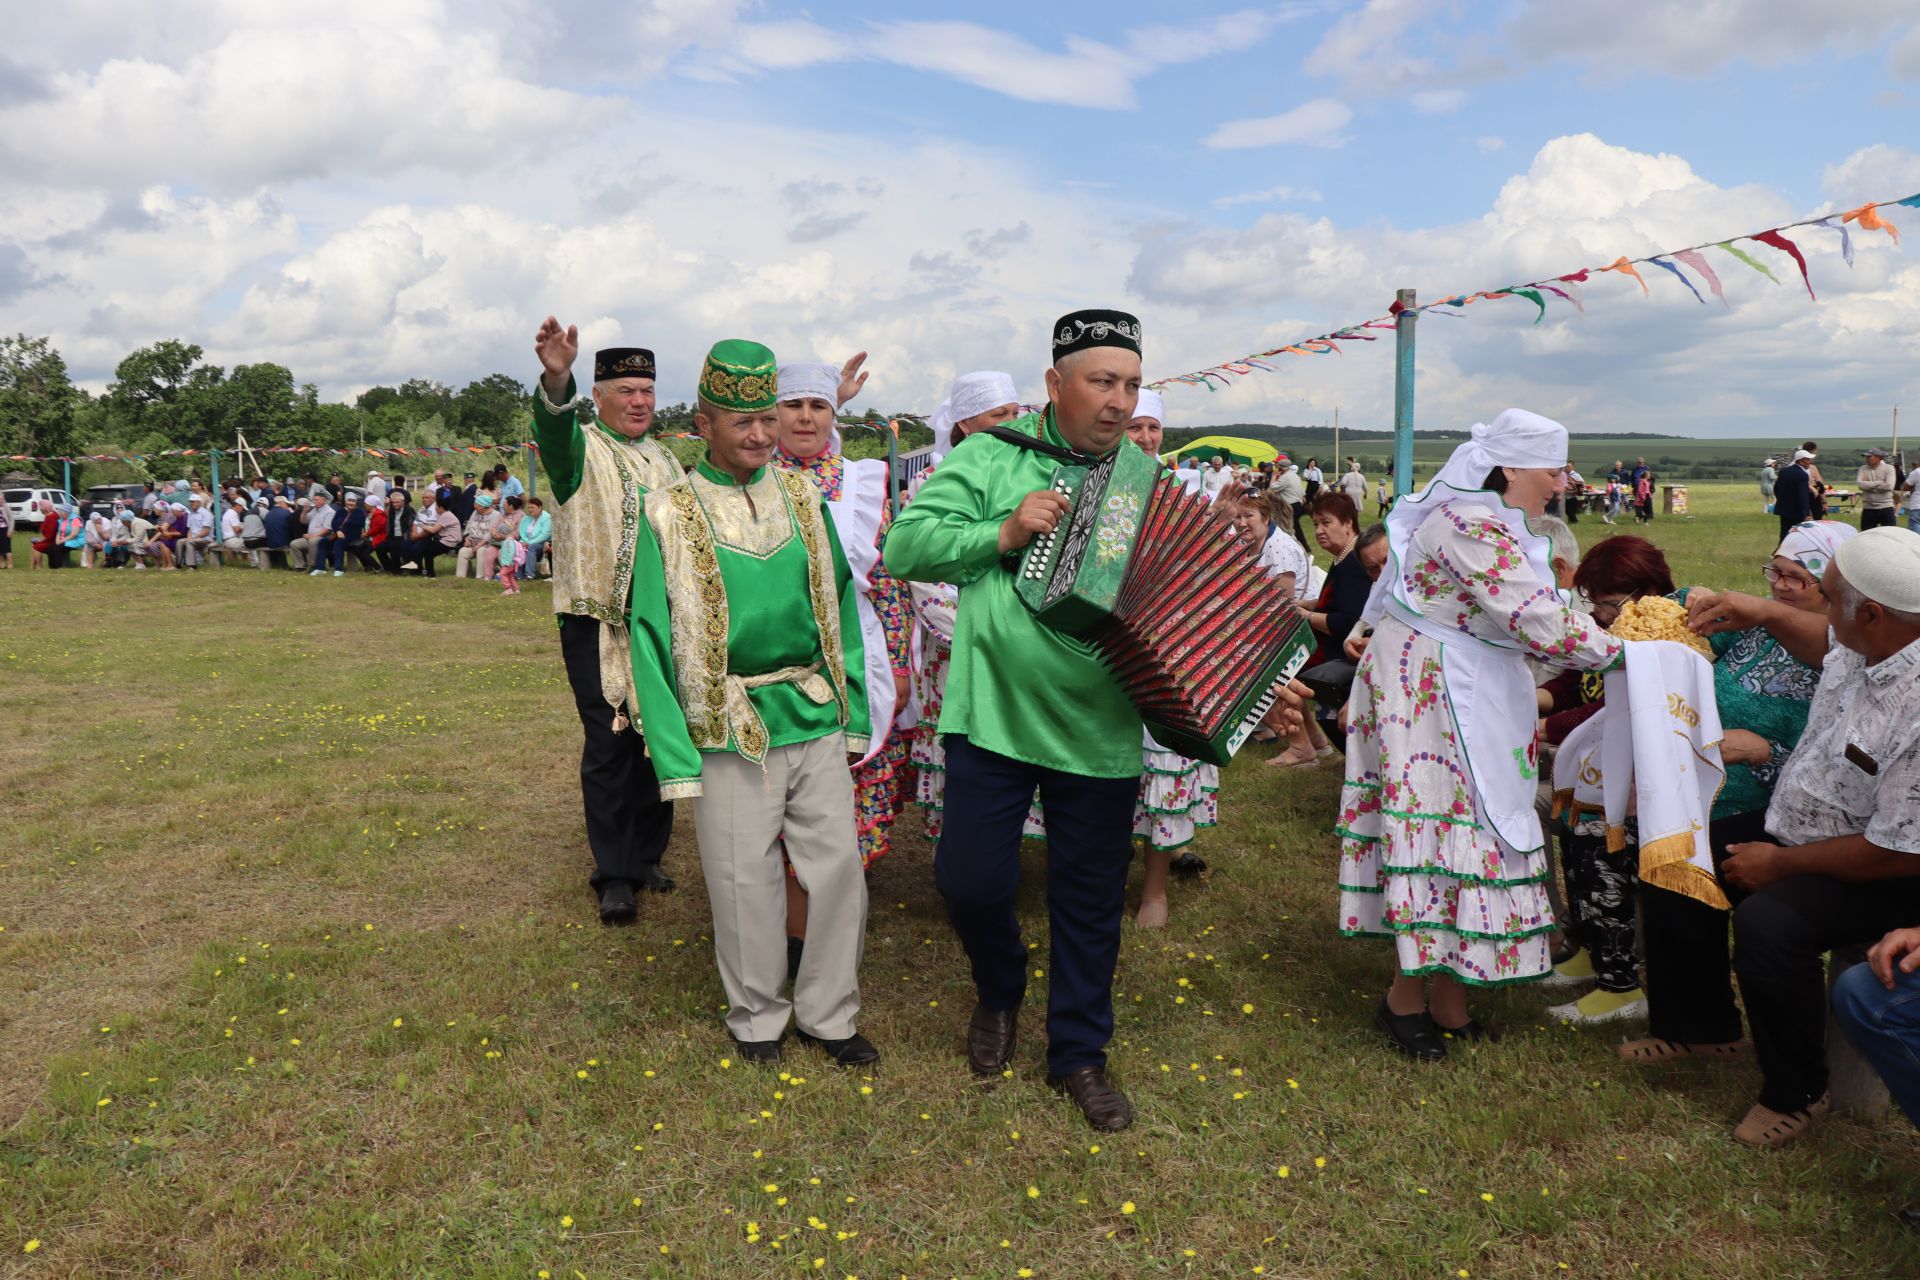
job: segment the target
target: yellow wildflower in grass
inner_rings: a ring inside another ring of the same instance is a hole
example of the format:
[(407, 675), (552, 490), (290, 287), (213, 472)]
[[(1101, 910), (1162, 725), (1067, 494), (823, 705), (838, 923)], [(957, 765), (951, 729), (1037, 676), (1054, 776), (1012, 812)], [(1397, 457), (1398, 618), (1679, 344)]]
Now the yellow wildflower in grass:
[(1277, 1171), (1277, 1176), (1283, 1179), (1290, 1178), (1290, 1167), (1286, 1165), (1281, 1165)]
[(1133, 1215), (1136, 1211), (1136, 1204), (1132, 1201), (1126, 1201), (1120, 1207), (1120, 1212), (1124, 1215)]
[(22, 1252), (27, 1253), (32, 1253), (38, 1251), (41, 1246), (41, 1240), (34, 1238), (25, 1242)]
[(1029, 1199), (1038, 1199), (1041, 1193), (1037, 1186), (1029, 1185), (1025, 1191)]
[(1483, 1202), (1492, 1202), (1495, 1198), (1492, 1192), (1482, 1192), (1480, 1196)]
[(574, 1224), (574, 1219), (569, 1215), (563, 1215), (560, 1221), (561, 1228), (571, 1228)]
[(1317, 1169), (1325, 1169), (1327, 1162), (1325, 1157), (1316, 1157), (1314, 1162)]

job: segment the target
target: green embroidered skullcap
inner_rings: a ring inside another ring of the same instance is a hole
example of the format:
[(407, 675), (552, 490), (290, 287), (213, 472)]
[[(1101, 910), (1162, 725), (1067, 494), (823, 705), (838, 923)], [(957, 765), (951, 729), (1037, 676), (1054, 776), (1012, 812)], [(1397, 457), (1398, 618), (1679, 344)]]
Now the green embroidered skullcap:
[(707, 355), (699, 381), (699, 396), (717, 407), (738, 412), (755, 412), (773, 407), (777, 402), (777, 363), (774, 353), (764, 345), (746, 340), (732, 339), (716, 343)]

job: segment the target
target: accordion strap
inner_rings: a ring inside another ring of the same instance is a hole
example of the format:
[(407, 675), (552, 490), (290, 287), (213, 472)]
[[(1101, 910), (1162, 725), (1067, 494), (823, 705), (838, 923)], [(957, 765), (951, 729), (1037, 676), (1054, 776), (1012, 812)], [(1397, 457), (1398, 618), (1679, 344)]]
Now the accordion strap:
[(1100, 457), (1066, 447), (1055, 445), (1048, 441), (997, 424), (968, 433), (989, 435), (1023, 449), (1041, 453), (1071, 465), (1086, 466), (1098, 462)]

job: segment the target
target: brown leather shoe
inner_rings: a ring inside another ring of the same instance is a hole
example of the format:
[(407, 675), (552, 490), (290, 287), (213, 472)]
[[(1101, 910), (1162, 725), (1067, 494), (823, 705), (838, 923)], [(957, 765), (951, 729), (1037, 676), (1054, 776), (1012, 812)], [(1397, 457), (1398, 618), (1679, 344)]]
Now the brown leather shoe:
[(1091, 1066), (1078, 1069), (1063, 1076), (1048, 1076), (1048, 1085), (1069, 1095), (1076, 1103), (1092, 1128), (1104, 1132), (1117, 1132), (1130, 1126), (1133, 1119), (1133, 1108), (1125, 1095), (1108, 1081), (1104, 1067)]
[(1000, 1076), (1010, 1065), (1017, 1039), (1017, 1010), (994, 1011), (977, 1003), (968, 1024), (967, 1047), (969, 1067), (976, 1076)]

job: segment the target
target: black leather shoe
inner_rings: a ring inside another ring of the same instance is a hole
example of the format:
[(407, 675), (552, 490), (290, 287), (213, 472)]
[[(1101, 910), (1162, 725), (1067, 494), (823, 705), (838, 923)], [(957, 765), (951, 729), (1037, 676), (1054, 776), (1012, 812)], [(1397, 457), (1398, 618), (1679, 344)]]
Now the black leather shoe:
[(976, 1076), (988, 1077), (1001, 1075), (1010, 1065), (1017, 1040), (1017, 1010), (995, 1011), (977, 1003), (967, 1027), (967, 1050), (969, 1067)]
[(1104, 1067), (1090, 1066), (1075, 1070), (1063, 1076), (1049, 1076), (1047, 1082), (1049, 1086), (1070, 1096), (1093, 1128), (1102, 1132), (1118, 1132), (1130, 1126), (1133, 1120), (1133, 1108), (1125, 1095), (1108, 1081)]
[(1432, 1062), (1443, 1060), (1447, 1050), (1441, 1040), (1438, 1026), (1426, 1011), (1405, 1015), (1394, 1014), (1383, 999), (1374, 1017), (1375, 1025), (1386, 1034), (1389, 1040), (1397, 1050), (1418, 1060)]
[(1169, 870), (1176, 874), (1187, 876), (1197, 875), (1207, 870), (1207, 862), (1191, 852), (1183, 852), (1170, 861)]
[(602, 923), (608, 925), (622, 925), (631, 923), (636, 918), (637, 908), (632, 885), (624, 881), (613, 881), (602, 886), (599, 892), (599, 913)]
[(642, 867), (637, 882), (639, 887), (649, 892), (664, 893), (673, 892), (676, 883), (670, 878), (656, 865), (647, 865)]
[(804, 949), (804, 938), (796, 937), (790, 935), (787, 939), (787, 979), (789, 984), (796, 982)]
[(796, 1034), (801, 1041), (821, 1048), (837, 1066), (848, 1067), (871, 1065), (879, 1060), (879, 1051), (863, 1036), (858, 1034), (842, 1039), (825, 1039), (797, 1029)]
[(757, 1063), (777, 1063), (781, 1056), (781, 1039), (762, 1041), (745, 1041), (735, 1038), (736, 1050), (743, 1061)]

